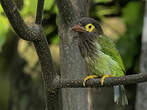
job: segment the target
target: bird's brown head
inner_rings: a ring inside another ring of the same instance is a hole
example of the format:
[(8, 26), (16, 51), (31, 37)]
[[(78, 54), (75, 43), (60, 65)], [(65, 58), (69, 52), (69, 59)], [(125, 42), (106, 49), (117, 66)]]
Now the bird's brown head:
[(88, 35), (97, 34), (102, 34), (103, 33), (101, 27), (98, 22), (99, 21), (97, 21), (92, 18), (86, 17), (81, 18), (78, 22), (77, 20), (76, 24), (72, 27), (72, 30), (79, 33), (80, 34), (86, 34), (88, 37)]
[(103, 35), (103, 32), (100, 25), (99, 25), (98, 21), (95, 20), (91, 18), (85, 17), (81, 18), (79, 21), (78, 20), (72, 28), (73, 31), (78, 32), (79, 35), (75, 36), (75, 38), (79, 38), (78, 43), (79, 48), (82, 56), (84, 57), (87, 56), (91, 56), (95, 50), (94, 42), (96, 38), (100, 36), (102, 33)]

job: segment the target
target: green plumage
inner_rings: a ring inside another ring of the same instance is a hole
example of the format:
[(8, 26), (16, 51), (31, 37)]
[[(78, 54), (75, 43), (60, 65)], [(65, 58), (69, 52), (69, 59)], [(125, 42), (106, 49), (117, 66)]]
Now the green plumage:
[[(125, 69), (121, 58), (119, 54), (119, 53), (115, 47), (115, 45), (110, 38), (109, 38), (104, 35), (101, 35), (93, 42), (96, 47), (96, 49), (93, 57), (85, 57), (85, 60), (87, 64), (88, 68), (88, 69), (91, 74), (98, 75), (98, 77), (101, 77), (107, 74), (116, 77), (124, 76)], [(123, 105), (127, 105), (128, 103), (127, 97), (125, 91), (125, 89), (123, 85), (119, 86), (114, 86), (114, 102), (119, 103)]]
[(96, 48), (93, 54), (93, 57), (85, 57), (86, 62), (88, 66), (88, 69), (90, 73), (95, 74), (101, 77), (104, 75), (109, 74), (110, 74), (116, 77), (123, 76), (125, 71), (125, 69), (120, 56), (116, 48), (115, 47), (115, 46), (111, 39), (105, 36), (106, 35), (101, 35), (98, 37), (96, 37), (95, 42), (94, 40), (93, 44)]
[[(120, 55), (113, 42), (110, 38), (104, 35), (102, 30), (98, 22), (95, 20), (91, 18), (86, 17), (82, 17), (72, 29), (77, 32), (79, 33), (79, 47), (81, 54), (82, 58), (83, 57), (88, 68), (88, 72), (93, 75), (97, 75), (98, 77), (102, 77), (105, 75), (109, 75), (115, 77), (117, 77), (124, 76), (125, 72), (125, 68)], [(128, 103), (127, 97), (125, 91), (125, 89), (123, 85), (119, 85), (121, 86), (114, 86), (114, 102), (119, 103), (123, 105), (127, 105)]]

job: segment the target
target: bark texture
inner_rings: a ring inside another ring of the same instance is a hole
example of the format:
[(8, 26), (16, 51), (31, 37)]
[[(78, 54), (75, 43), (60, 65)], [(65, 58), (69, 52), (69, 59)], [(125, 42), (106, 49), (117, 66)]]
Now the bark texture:
[[(142, 44), (142, 48), (141, 52), (142, 54), (141, 53), (140, 68), (140, 72), (143, 73), (147, 73), (147, 56), (146, 58), (147, 54), (147, 3), (146, 1), (145, 8), (144, 23), (143, 29)], [(147, 82), (139, 84), (138, 85), (137, 91), (136, 104), (136, 110), (146, 110), (147, 108)]]
[[(61, 78), (66, 79), (80, 79), (85, 77), (87, 72), (86, 71), (85, 65), (83, 60), (81, 57), (78, 47), (77, 40), (75, 40), (74, 41), (73, 36), (77, 36), (73, 31), (72, 33), (71, 27), (73, 26), (74, 22), (84, 16), (88, 16), (88, 6), (89, 0), (58, 0), (57, 2), (59, 10), (59, 25), (60, 43), (60, 55), (61, 61), (60, 59), (61, 68), (60, 66), (61, 72)], [(89, 110), (88, 97), (88, 89), (73, 88), (70, 88), (66, 89), (62, 89), (61, 91), (62, 105), (62, 109), (65, 110)], [(70, 74), (69, 72), (70, 70)]]

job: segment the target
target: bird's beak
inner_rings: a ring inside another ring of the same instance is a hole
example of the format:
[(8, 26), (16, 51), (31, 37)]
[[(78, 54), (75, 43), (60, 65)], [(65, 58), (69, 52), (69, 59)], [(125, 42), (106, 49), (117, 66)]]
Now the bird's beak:
[(73, 25), (72, 30), (73, 30), (77, 32), (84, 32), (86, 30), (79, 24), (78, 24), (74, 26)]

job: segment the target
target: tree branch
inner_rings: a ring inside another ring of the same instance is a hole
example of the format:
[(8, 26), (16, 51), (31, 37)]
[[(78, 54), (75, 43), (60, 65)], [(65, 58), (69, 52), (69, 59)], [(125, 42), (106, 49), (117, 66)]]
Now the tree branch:
[[(129, 75), (120, 77), (116, 77), (106, 78), (104, 82), (104, 84), (105, 85), (101, 86), (100, 80), (101, 80), (100, 78), (96, 79), (92, 79), (87, 81), (86, 84), (85, 88), (86, 87), (109, 87), (116, 85), (126, 85), (139, 83), (147, 81), (147, 74), (143, 73), (141, 73), (139, 74)], [(83, 83), (83, 79), (75, 80), (59, 79), (60, 80), (55, 80), (53, 86), (55, 86), (57, 88), (84, 88), (83, 84), (81, 83)]]
[(56, 108), (57, 100), (58, 102), (57, 97), (58, 99), (57, 93), (57, 89), (55, 90), (52, 89), (50, 85), (54, 79), (57, 74), (55, 74), (53, 66), (51, 54), (49, 50), (47, 41), (44, 34), (43, 35), (43, 31), (44, 30), (40, 29), (41, 32), (40, 32), (42, 39), (38, 41), (35, 41), (33, 42), (36, 49), (37, 53), (39, 57), (40, 65), (41, 63), (41, 68), (43, 73), (42, 76), (44, 80), (45, 89), (46, 95), (46, 106), (47, 104), (46, 108), (47, 106), (46, 110), (57, 110), (53, 108)]
[(50, 86), (51, 83), (56, 75), (53, 68), (52, 60), (49, 48), (48, 49), (48, 44), (41, 25), (36, 25), (38, 24), (41, 24), (42, 20), (42, 15), (44, 0), (38, 0), (38, 7), (37, 12), (38, 10), (36, 17), (36, 22), (37, 24), (32, 24), (29, 26), (27, 26), (24, 22), (24, 21), (20, 15), (20, 14), (17, 9), (16, 4), (12, 1), (14, 0), (1, 0), (1, 4), (12, 26), (17, 34), (23, 39), (29, 41), (33, 41), (33, 43), (36, 49), (36, 51), (39, 57), (40, 65), (41, 63), (41, 68), (43, 73), (42, 75), (44, 82), (45, 86), (47, 106), (46, 110), (55, 110), (55, 109), (57, 105), (58, 98), (56, 94), (57, 94), (57, 90), (53, 90)]
[(36, 19), (36, 24), (41, 24), (42, 22), (43, 9), (44, 5), (44, 0), (38, 0), (37, 8)]
[(20, 13), (19, 13), (16, 5), (13, 0), (1, 0), (1, 4), (4, 10), (4, 11), (6, 14), (11, 24), (15, 31), (21, 38), (25, 40), (32, 41), (38, 40), (41, 38), (37, 35), (39, 34), (37, 33), (31, 29), (31, 28), (26, 25), (24, 21), (20, 15)]

